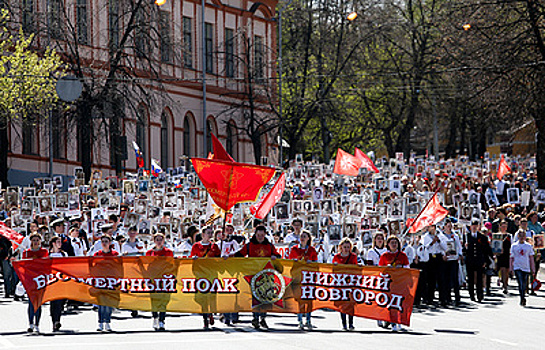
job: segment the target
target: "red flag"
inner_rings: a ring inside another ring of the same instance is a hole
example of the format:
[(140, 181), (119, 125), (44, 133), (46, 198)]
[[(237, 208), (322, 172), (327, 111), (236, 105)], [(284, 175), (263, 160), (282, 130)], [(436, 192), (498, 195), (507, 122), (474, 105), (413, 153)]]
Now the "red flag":
[(505, 160), (503, 155), (502, 155), (500, 160), (498, 169), (497, 174), (498, 179), (501, 180), (505, 174), (511, 172), (511, 168), (510, 168)]
[(355, 147), (355, 157), (361, 160), (362, 162), (362, 166), (360, 167), (365, 167), (366, 169), (374, 171), (375, 173), (379, 173), (379, 171), (374, 164), (370, 158), (363, 152), (359, 149)]
[(252, 202), (256, 200), (262, 187), (271, 179), (275, 172), (274, 168), (246, 164), (214, 159), (192, 158), (191, 161), (199, 178), (218, 207), (226, 211), (236, 204), (242, 202)]
[(229, 155), (215, 135), (211, 133), (212, 140), (213, 146), (213, 159), (229, 161), (234, 162), (235, 160)]
[(263, 219), (274, 205), (278, 202), (284, 193), (286, 180), (285, 179), (285, 173), (282, 173), (271, 190), (269, 192), (263, 199), (262, 201), (250, 207), (250, 212), (258, 219)]
[(448, 214), (448, 210), (442, 207), (437, 198), (437, 194), (434, 194), (432, 198), (418, 216), (412, 226), (410, 226), (410, 222), (408, 220), (407, 224), (410, 228), (409, 233), (415, 233), (423, 229), (428, 226), (433, 225), (439, 222), (445, 218)]
[(2, 222), (0, 222), (0, 235), (1, 235), (9, 239), (12, 243), (14, 249), (16, 249), (24, 239), (24, 236), (15, 231), (6, 225)]
[(337, 152), (334, 169), (333, 172), (337, 174), (344, 175), (357, 176), (362, 163), (362, 161), (354, 156), (346, 152), (339, 148)]

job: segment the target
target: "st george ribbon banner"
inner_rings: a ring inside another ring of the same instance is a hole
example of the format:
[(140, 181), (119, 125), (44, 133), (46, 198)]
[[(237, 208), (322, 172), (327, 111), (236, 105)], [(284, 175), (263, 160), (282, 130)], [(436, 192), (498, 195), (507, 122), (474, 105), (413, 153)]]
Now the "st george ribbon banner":
[(24, 286), (33, 305), (37, 307), (48, 301), (60, 299), (69, 299), (122, 309), (198, 313), (255, 312), (304, 313), (317, 309), (326, 308), (361, 317), (409, 325), (419, 274), (418, 270), (400, 268), (307, 263), (291, 260), (260, 258), (234, 258), (178, 259), (167, 257), (146, 257), (78, 257), (23, 260), (14, 262), (14, 267)]

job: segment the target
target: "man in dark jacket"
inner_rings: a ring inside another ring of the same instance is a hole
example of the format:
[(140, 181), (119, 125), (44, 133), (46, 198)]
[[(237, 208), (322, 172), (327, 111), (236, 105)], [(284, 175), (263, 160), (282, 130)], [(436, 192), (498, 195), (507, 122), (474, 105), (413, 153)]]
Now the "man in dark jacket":
[(3, 275), (5, 296), (7, 298), (15, 294), (15, 289), (17, 282), (17, 278), (12, 265), (11, 260), (14, 254), (11, 241), (3, 235), (0, 235), (0, 259), (2, 266)]
[(483, 298), (483, 275), (486, 264), (486, 253), (484, 243), (488, 241), (486, 239), (479, 231), (479, 221), (474, 219), (471, 223), (469, 231), (466, 235), (465, 243), (466, 245), (466, 255), (465, 260), (468, 279), (468, 289), (471, 300), (475, 301), (475, 287), (477, 290), (477, 301), (481, 302)]

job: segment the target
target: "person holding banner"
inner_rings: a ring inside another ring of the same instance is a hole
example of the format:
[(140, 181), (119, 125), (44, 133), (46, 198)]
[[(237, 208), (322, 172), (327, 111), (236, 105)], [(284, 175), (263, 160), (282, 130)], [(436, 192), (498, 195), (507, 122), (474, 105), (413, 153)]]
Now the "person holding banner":
[[(192, 245), (191, 256), (194, 259), (200, 258), (215, 257), (220, 257), (221, 253), (217, 245), (211, 241), (213, 234), (212, 226), (208, 226), (203, 229), (202, 235), (202, 240)], [(202, 315), (203, 317), (204, 329), (209, 331), (210, 325), (214, 325), (214, 319), (212, 314), (208, 313), (203, 313)]]
[[(254, 234), (248, 243), (243, 246), (235, 255), (238, 257), (269, 257), (273, 260), (282, 256), (277, 251), (275, 247), (266, 237), (266, 228), (262, 225), (258, 225), (255, 229)], [(252, 326), (256, 329), (264, 328), (265, 329), (269, 328), (265, 320), (266, 316), (266, 313), (253, 312)]]
[[(155, 245), (153, 249), (147, 251), (145, 256), (160, 256), (173, 257), (174, 255), (172, 250), (164, 246), (165, 240), (165, 236), (161, 233), (157, 233), (153, 235), (153, 240)], [(153, 328), (157, 331), (165, 331), (165, 324), (166, 312), (162, 311), (160, 312), (152, 311), (153, 321)]]
[[(25, 259), (46, 258), (49, 254), (47, 249), (41, 247), (42, 239), (41, 235), (38, 233), (34, 233), (29, 236), (31, 244), (30, 248), (24, 251), (21, 258)], [(41, 316), (41, 306), (35, 309), (29, 299), (28, 309), (29, 327), (26, 332), (33, 333), (39, 333), (39, 324)]]
[[(111, 332), (112, 330), (110, 326), (111, 320), (111, 316), (113, 311), (113, 307), (108, 306), (98, 305), (98, 316), (99, 322), (97, 330), (101, 332), (104, 331)], [(93, 256), (98, 257), (114, 257), (119, 255), (117, 251), (112, 250), (112, 238), (109, 234), (104, 234), (100, 240), (102, 249), (96, 252)]]
[[(395, 236), (391, 236), (387, 239), (386, 244), (388, 251), (381, 255), (378, 266), (389, 266), (394, 267), (409, 268), (410, 264), (407, 256), (401, 249), (401, 244), (399, 238)], [(399, 324), (393, 324), (392, 329), (394, 331), (398, 331), (403, 330)]]
[[(387, 251), (387, 249), (385, 246), (385, 236), (384, 231), (378, 231), (373, 238), (373, 243), (372, 248), (367, 251), (365, 261), (366, 265), (374, 266), (378, 266), (381, 255)], [(379, 327), (383, 328), (387, 327), (387, 323), (378, 319), (377, 323)]]
[[(61, 326), (60, 320), (66, 299), (62, 299), (58, 300), (54, 300), (50, 302), (50, 314), (52, 319), (53, 327), (53, 332), (56, 332), (60, 330)], [(60, 236), (55, 236), (51, 238), (49, 246), (50, 246), (49, 255), (50, 258), (59, 258), (66, 257), (69, 255), (61, 249), (63, 242)]]
[[(313, 262), (317, 262), (318, 258), (317, 253), (315, 249), (312, 245), (312, 238), (309, 232), (305, 230), (302, 230), (299, 236), (299, 245), (291, 247), (288, 259), (298, 260), (302, 260), (308, 263)], [(311, 323), (311, 313), (309, 312), (305, 314), (306, 316), (306, 326), (303, 324), (303, 314), (301, 313), (297, 314), (300, 329), (303, 330), (305, 326), (307, 327), (308, 330), (312, 330), (313, 327)]]
[[(352, 242), (347, 236), (340, 241), (339, 246), (339, 251), (333, 258), (332, 262), (334, 265), (341, 264), (347, 264), (358, 265), (358, 259), (356, 254), (352, 252)], [(355, 329), (353, 325), (353, 315), (348, 315), (348, 328), (347, 325), (347, 314), (341, 312), (341, 318), (343, 330), (347, 331), (351, 331)]]

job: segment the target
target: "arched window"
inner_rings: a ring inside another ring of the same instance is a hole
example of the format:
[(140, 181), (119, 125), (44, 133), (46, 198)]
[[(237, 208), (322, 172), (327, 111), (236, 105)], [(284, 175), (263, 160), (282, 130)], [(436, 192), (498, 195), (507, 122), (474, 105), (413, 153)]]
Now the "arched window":
[(160, 145), (161, 143), (161, 161), (160, 165), (165, 169), (170, 166), (169, 161), (169, 149), (170, 145), (169, 140), (169, 136), (168, 117), (166, 112), (163, 112), (161, 116)]
[(183, 154), (186, 156), (191, 157), (192, 155), (191, 138), (192, 132), (191, 128), (191, 124), (189, 120), (189, 116), (184, 117), (183, 130)]
[(144, 161), (144, 165), (146, 165), (147, 154), (146, 149), (147, 151), (147, 112), (144, 106), (139, 106), (137, 111), (136, 134), (136, 142), (138, 145), (142, 154)]

